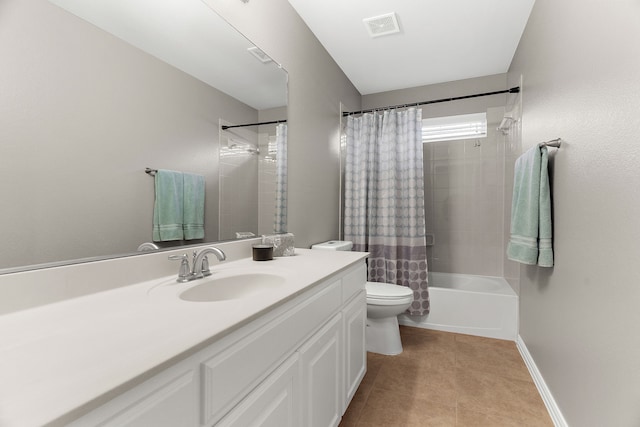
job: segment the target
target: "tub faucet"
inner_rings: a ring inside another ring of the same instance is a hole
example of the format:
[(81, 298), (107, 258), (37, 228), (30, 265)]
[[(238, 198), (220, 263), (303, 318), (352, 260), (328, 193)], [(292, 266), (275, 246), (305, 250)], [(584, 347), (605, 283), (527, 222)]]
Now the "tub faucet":
[(192, 268), (191, 275), (193, 279), (197, 279), (211, 274), (209, 270), (208, 263), (207, 254), (214, 253), (219, 261), (224, 261), (226, 257), (225, 253), (221, 250), (215, 247), (207, 247), (202, 249), (198, 252), (194, 253), (194, 258)]

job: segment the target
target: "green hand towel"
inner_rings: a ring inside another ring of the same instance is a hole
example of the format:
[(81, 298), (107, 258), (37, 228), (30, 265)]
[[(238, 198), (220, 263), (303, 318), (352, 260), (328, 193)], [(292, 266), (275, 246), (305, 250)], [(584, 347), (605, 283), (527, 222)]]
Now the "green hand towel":
[(534, 146), (516, 160), (511, 218), (511, 235), (507, 251), (508, 259), (526, 264), (553, 267), (552, 232), (550, 190), (548, 174), (548, 154), (547, 147)]
[(166, 170), (158, 170), (155, 176), (155, 197), (153, 223), (153, 241), (171, 241), (183, 239), (183, 173)]
[(184, 222), (183, 227), (185, 240), (204, 239), (204, 215), (205, 193), (205, 179), (203, 175), (187, 174), (183, 174), (184, 182), (184, 199), (183, 203), (184, 217)]

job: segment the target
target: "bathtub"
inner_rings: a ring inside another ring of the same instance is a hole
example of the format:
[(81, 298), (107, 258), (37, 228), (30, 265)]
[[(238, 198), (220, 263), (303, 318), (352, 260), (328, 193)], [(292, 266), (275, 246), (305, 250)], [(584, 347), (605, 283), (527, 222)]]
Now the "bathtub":
[(518, 297), (504, 278), (496, 277), (434, 272), (429, 274), (429, 291), (431, 307), (430, 314), (423, 316), (411, 316), (404, 314), (399, 315), (399, 323), (403, 325), (494, 338), (516, 341), (518, 329)]

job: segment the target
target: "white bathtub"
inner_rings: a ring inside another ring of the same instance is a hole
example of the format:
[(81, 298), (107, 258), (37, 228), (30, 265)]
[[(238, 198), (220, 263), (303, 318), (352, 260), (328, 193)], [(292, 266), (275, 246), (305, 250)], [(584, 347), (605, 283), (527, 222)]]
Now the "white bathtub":
[(406, 314), (399, 315), (399, 323), (403, 325), (509, 340), (516, 341), (518, 329), (518, 297), (510, 286), (503, 278), (495, 277), (433, 272), (429, 274), (429, 291), (431, 307), (430, 314), (423, 316), (410, 316)]

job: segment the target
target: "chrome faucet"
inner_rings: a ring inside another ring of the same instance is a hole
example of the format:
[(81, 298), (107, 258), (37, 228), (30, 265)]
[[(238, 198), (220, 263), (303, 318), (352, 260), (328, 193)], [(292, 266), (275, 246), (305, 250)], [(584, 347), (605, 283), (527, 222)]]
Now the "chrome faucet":
[(215, 254), (219, 261), (224, 261), (226, 257), (225, 253), (220, 249), (213, 247), (207, 247), (202, 249), (198, 252), (194, 251), (193, 256), (193, 264), (191, 270), (189, 268), (189, 263), (187, 254), (177, 255), (171, 255), (167, 258), (171, 260), (177, 260), (181, 261), (178, 277), (176, 281), (180, 283), (184, 283), (211, 275), (208, 262), (207, 254), (211, 253)]
[(194, 280), (211, 274), (209, 270), (207, 255), (211, 253), (216, 255), (217, 259), (220, 261), (224, 261), (226, 257), (225, 253), (221, 250), (215, 247), (207, 247), (202, 249), (198, 252), (194, 254), (194, 258), (192, 267), (191, 276)]

